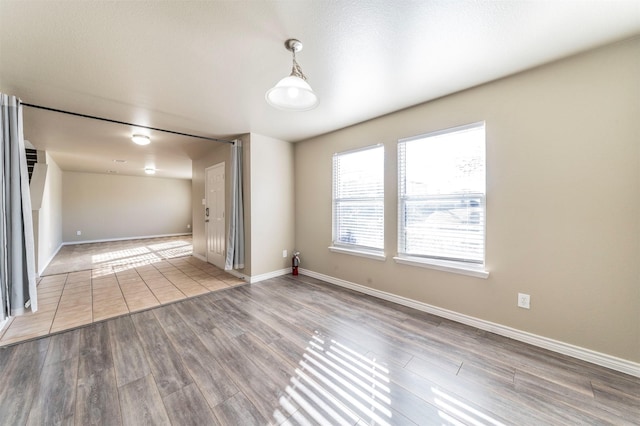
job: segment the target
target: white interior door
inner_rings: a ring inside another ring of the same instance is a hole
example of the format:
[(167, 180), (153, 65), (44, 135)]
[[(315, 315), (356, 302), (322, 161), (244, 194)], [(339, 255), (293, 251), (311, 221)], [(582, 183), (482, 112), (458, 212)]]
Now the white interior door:
[(220, 163), (206, 169), (205, 192), (206, 190), (205, 220), (207, 240), (207, 261), (220, 268), (224, 268), (225, 256), (225, 163)]

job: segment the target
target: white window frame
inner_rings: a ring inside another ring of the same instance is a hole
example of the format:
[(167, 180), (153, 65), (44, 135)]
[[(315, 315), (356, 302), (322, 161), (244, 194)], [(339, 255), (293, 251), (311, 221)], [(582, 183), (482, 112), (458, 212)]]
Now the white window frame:
[[(330, 251), (343, 254), (359, 256), (377, 260), (385, 260), (384, 249), (384, 150), (384, 144), (377, 144), (351, 150), (339, 152), (334, 154), (332, 160), (332, 244), (329, 248)], [(356, 154), (360, 152), (370, 151), (374, 149), (382, 149), (382, 166), (381, 175), (383, 188), (381, 196), (371, 198), (379, 201), (382, 206), (382, 218), (381, 237), (382, 243), (381, 247), (372, 247), (355, 243), (353, 244), (338, 241), (339, 227), (339, 222), (337, 206), (340, 202), (349, 201), (362, 200), (365, 198), (343, 199), (337, 198), (336, 161), (340, 156)]]
[[(485, 267), (486, 251), (486, 126), (484, 121), (431, 132), (408, 138), (398, 140), (398, 255), (393, 259), (396, 263), (433, 269), (450, 272), (482, 278), (488, 278), (489, 274)], [(400, 153), (401, 145), (402, 144), (421, 139), (427, 139), (431, 137), (473, 129), (480, 127), (485, 128), (484, 153), (485, 182), (481, 205), (483, 212), (482, 216), (483, 220), (482, 225), (483, 232), (482, 239), (482, 262), (466, 261), (462, 259), (450, 259), (434, 256), (415, 254), (407, 254), (403, 246), (405, 233), (403, 216), (404, 204), (407, 199), (406, 195), (402, 191), (402, 173), (404, 167)]]

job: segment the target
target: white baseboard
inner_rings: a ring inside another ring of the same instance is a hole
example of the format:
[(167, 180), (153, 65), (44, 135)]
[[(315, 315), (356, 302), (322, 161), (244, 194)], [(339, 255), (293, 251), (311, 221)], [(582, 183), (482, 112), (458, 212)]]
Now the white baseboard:
[(47, 260), (42, 268), (39, 268), (39, 269), (37, 274), (39, 278), (41, 275), (48, 266), (53, 259), (58, 253), (62, 247), (63, 247), (64, 243), (61, 243), (57, 248), (54, 253), (50, 256), (48, 260)]
[[(5, 318), (4, 320), (0, 321), (0, 333), (3, 330), (6, 325), (8, 325), (9, 321), (10, 318)], [(0, 334), (1, 336), (1, 333)]]
[(239, 278), (246, 282), (251, 284), (255, 283), (280, 276), (285, 275), (289, 272), (289, 269), (284, 269), (275, 271), (263, 274), (252, 276), (247, 275), (237, 270), (226, 270), (224, 271)]
[[(270, 272), (258, 275), (252, 276), (247, 275), (238, 270), (224, 270), (228, 273), (249, 283), (255, 283), (269, 279), (285, 275), (292, 271), (288, 268)], [(192, 253), (192, 256), (207, 263), (207, 258), (204, 256), (196, 253)]]
[[(247, 282), (251, 282), (249, 277), (237, 270), (226, 270), (225, 272), (229, 273), (230, 274)], [(200, 254), (193, 252), (192, 256), (202, 261), (207, 262), (208, 262), (207, 257)]]
[(226, 270), (224, 271), (236, 277), (241, 279), (246, 282), (250, 282), (250, 277), (249, 277), (246, 275), (237, 270)]
[(107, 242), (120, 241), (131, 240), (146, 239), (168, 237), (181, 236), (192, 235), (192, 233), (178, 233), (174, 234), (148, 235), (144, 236), (124, 237), (92, 240), (72, 241), (63, 242), (62, 245), (68, 245), (83, 244), (94, 243)]
[(285, 275), (289, 274), (292, 270), (290, 268), (286, 268), (280, 270), (249, 277), (249, 283), (256, 283), (265, 280)]
[(613, 356), (552, 339), (473, 317), (386, 292), (370, 288), (365, 286), (301, 268), (300, 273), (323, 281), (375, 297), (409, 307), (441, 317), (516, 340), (589, 362), (640, 378), (640, 364)]

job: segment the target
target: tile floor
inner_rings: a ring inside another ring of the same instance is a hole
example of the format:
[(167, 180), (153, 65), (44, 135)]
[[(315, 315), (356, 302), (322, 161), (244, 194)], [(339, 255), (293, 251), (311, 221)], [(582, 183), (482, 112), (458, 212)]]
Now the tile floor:
[[(146, 252), (145, 247), (158, 241), (137, 239), (138, 243), (128, 241), (119, 246), (113, 242), (93, 245), (84, 249), (99, 254), (92, 257), (99, 260), (110, 259), (116, 262), (95, 261), (90, 269), (45, 276), (40, 279), (38, 286), (38, 311), (12, 318), (10, 323), (0, 332), (0, 346), (39, 337), (114, 317), (158, 306), (217, 290), (243, 284), (242, 280), (210, 264), (191, 256), (168, 258), (157, 257), (142, 259), (138, 256), (121, 256), (125, 252)], [(185, 239), (181, 238), (179, 254), (185, 255)], [(162, 244), (176, 245), (175, 241), (165, 240)], [(122, 245), (126, 245), (127, 249), (122, 251)]]

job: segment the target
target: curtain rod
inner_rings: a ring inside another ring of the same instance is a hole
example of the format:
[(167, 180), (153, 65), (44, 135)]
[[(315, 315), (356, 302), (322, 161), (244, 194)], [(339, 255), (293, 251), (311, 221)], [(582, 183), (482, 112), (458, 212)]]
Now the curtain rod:
[(62, 110), (26, 103), (21, 103), (23, 106), (70, 115), (84, 118), (88, 118), (117, 124), (132, 126), (140, 128), (183, 136), (227, 143), (234, 144), (234, 142), (229, 140), (215, 138), (190, 134), (169, 130), (147, 126), (110, 119)]

